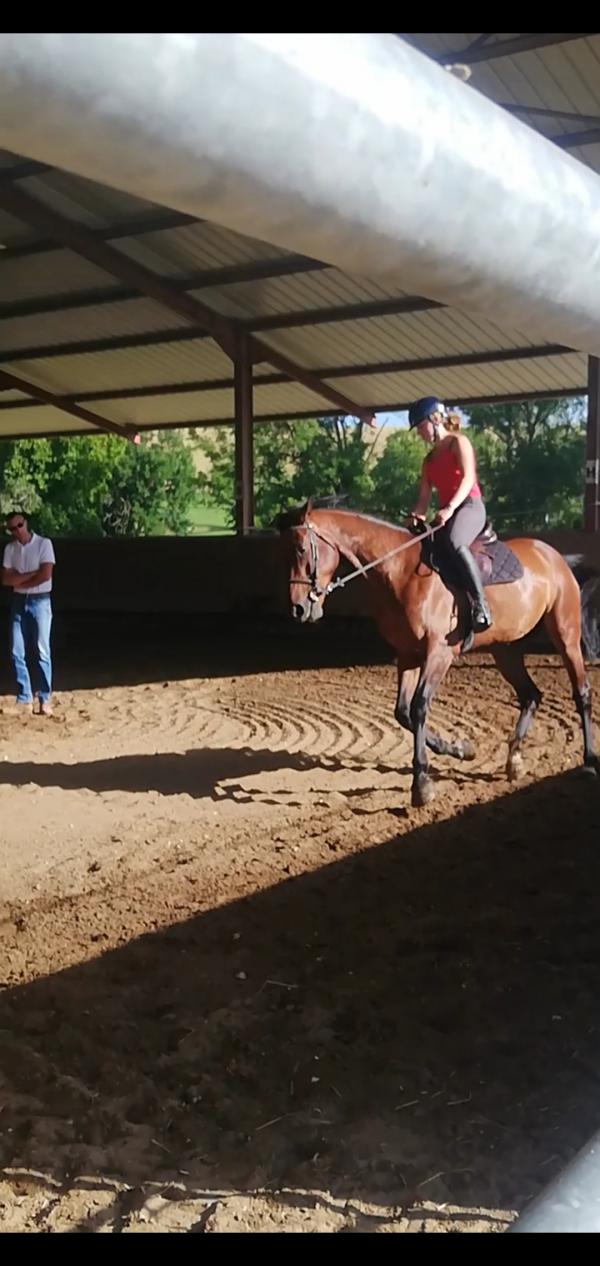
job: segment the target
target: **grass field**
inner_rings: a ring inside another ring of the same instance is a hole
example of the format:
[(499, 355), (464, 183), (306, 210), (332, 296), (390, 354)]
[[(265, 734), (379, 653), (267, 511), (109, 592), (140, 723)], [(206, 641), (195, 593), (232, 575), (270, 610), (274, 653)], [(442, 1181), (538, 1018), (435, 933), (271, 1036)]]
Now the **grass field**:
[(199, 503), (190, 511), (190, 518), (193, 525), (192, 531), (193, 535), (234, 535), (234, 530), (228, 520), (227, 513), (218, 507), (210, 506)]

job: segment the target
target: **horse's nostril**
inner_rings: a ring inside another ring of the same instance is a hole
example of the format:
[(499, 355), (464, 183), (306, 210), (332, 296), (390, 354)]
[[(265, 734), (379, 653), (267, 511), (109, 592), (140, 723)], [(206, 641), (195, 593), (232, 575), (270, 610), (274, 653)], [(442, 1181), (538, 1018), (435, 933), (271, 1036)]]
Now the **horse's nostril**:
[(302, 604), (294, 604), (293, 609), (293, 614), (294, 618), (300, 620), (304, 613), (304, 609)]

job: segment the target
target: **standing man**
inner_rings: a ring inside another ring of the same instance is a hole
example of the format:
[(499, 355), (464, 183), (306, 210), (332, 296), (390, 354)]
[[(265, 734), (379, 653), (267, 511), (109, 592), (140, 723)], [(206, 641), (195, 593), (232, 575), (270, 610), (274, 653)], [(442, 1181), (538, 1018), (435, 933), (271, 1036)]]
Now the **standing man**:
[(35, 670), (36, 692), (39, 699), (39, 713), (44, 716), (51, 716), (52, 670), (50, 640), (52, 617), (51, 591), (55, 553), (50, 540), (29, 531), (26, 515), (12, 511), (6, 518), (6, 526), (11, 538), (4, 551), (2, 574), (2, 584), (13, 589), (10, 617), (11, 654), (17, 683), (17, 709), (24, 713), (32, 711), (34, 697), (26, 659), (28, 651)]

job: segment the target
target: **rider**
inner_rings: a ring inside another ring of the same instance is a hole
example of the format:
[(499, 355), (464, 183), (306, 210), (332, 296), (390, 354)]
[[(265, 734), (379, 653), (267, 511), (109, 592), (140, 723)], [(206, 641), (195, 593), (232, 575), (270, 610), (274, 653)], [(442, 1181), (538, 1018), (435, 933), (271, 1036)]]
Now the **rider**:
[(434, 445), (423, 461), (419, 496), (413, 512), (414, 517), (424, 521), (433, 488), (437, 490), (439, 507), (433, 526), (444, 525), (437, 538), (452, 561), (459, 578), (471, 601), (474, 633), (483, 632), (492, 625), (492, 617), (486, 599), (478, 566), (469, 547), (485, 527), (486, 512), (477, 478), (476, 459), (472, 445), (466, 437), (457, 433), (460, 429), (460, 420), (456, 414), (447, 415), (443, 404), (435, 397), (425, 397), (413, 403), (409, 410), (409, 427), (417, 431), (423, 442)]

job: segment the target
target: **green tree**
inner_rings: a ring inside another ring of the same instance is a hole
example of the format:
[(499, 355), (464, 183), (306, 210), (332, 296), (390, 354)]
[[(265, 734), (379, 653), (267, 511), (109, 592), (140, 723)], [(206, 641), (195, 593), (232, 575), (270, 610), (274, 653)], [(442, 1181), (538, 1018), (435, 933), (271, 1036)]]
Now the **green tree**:
[(0, 512), (3, 516), (11, 512), (13, 508), (22, 509), (25, 513), (33, 514), (41, 507), (43, 493), (47, 485), (47, 472), (51, 457), (51, 442), (46, 439), (33, 440), (25, 439), (18, 441), (0, 441)]
[(0, 508), (3, 514), (16, 507), (32, 516), (37, 529), (44, 534), (70, 536), (145, 535), (169, 530), (181, 534), (190, 530), (189, 512), (197, 495), (197, 481), (192, 450), (180, 433), (166, 432), (143, 437), (139, 445), (130, 445), (117, 437), (108, 435), (0, 442)]
[(373, 489), (371, 494), (369, 507), (373, 512), (398, 523), (414, 504), (420, 481), (420, 474), (425, 451), (420, 439), (409, 431), (398, 429), (388, 437), (385, 446), (373, 465), (372, 474)]
[[(309, 496), (345, 495), (352, 504), (365, 506), (372, 494), (372, 481), (370, 473), (372, 444), (366, 440), (363, 426), (351, 419), (316, 418), (294, 422), (256, 424), (254, 432), (254, 461), (255, 515), (257, 526), (268, 527), (282, 506), (304, 500)], [(232, 428), (224, 428), (198, 440), (198, 448), (209, 461), (209, 469), (199, 476), (200, 491), (206, 502), (228, 510), (230, 521), (234, 522), (234, 441)]]
[(584, 401), (544, 400), (510, 405), (485, 406), (472, 409), (469, 429), (477, 452), (479, 469), (489, 513), (502, 531), (525, 531), (543, 527), (572, 526), (581, 522), (581, 511), (585, 442)]
[(547, 399), (495, 405), (474, 406), (469, 412), (469, 427), (477, 434), (493, 434), (502, 444), (507, 460), (511, 461), (526, 447), (531, 447), (551, 428), (581, 429), (585, 413), (585, 402), (580, 399)]
[(159, 534), (166, 529), (176, 535), (185, 535), (191, 531), (190, 510), (197, 497), (198, 479), (190, 446), (180, 433), (165, 431), (141, 441), (139, 446), (127, 445), (119, 461), (114, 467), (100, 505), (100, 517), (103, 534), (137, 536)]

